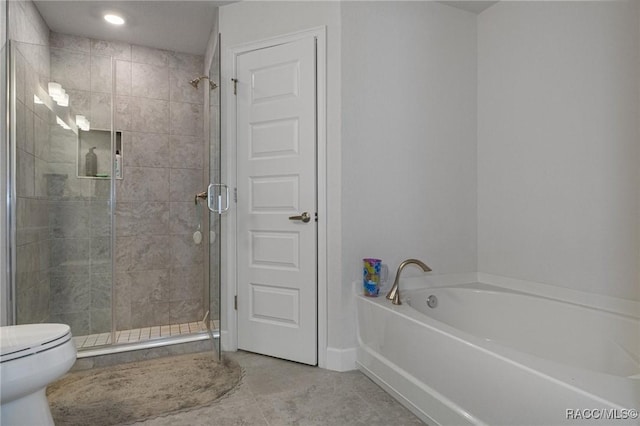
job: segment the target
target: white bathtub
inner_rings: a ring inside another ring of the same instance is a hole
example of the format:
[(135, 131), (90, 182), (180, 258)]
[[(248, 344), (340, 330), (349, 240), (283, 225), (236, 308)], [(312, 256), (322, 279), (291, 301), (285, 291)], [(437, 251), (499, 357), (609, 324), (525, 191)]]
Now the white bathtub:
[[(635, 410), (640, 409), (640, 304), (533, 283), (528, 283), (480, 274), (409, 279), (399, 283), (404, 305), (396, 306), (383, 297), (371, 298), (358, 295), (357, 302), (359, 347), (357, 358), (358, 367), (428, 424), (546, 425), (579, 424), (582, 417), (586, 424), (640, 424)], [(426, 301), (429, 294), (437, 296), (438, 304), (435, 308), (428, 307)]]

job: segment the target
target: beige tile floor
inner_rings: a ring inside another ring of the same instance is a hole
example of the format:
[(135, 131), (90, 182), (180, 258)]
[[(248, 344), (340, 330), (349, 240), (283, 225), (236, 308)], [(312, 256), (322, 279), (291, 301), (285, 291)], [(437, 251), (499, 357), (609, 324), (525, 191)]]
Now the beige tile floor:
[(284, 425), (310, 425), (337, 426), (360, 425), (364, 426), (387, 425), (399, 426), (406, 425), (423, 425), (421, 421), (359, 371), (340, 373), (244, 352), (225, 354), (238, 361), (245, 371), (241, 384), (229, 395), (208, 406), (137, 423), (144, 426), (255, 425), (275, 426)]

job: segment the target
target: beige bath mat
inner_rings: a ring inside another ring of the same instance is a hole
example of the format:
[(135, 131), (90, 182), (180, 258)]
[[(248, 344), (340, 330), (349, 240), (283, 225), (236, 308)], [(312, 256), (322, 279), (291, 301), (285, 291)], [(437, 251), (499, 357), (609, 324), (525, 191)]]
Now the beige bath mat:
[(217, 363), (211, 353), (200, 353), (155, 359), (72, 373), (68, 374), (48, 387), (47, 394), (55, 424), (59, 426), (66, 425), (91, 425), (95, 426), (125, 424), (165, 415), (170, 412), (179, 411), (207, 405), (229, 392), (239, 383), (241, 376), (241, 368), (233, 361), (225, 359)]

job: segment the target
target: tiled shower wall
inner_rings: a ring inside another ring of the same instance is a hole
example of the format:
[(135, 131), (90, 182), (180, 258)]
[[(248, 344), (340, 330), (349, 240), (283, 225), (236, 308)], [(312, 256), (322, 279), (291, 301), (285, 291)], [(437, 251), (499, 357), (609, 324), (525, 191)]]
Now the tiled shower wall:
[[(160, 50), (118, 42), (111, 42), (51, 33), (51, 79), (61, 84), (69, 93), (72, 114), (84, 114), (90, 121), (93, 129), (110, 129), (111, 56), (115, 59), (116, 79), (115, 129), (122, 133), (123, 179), (116, 181), (116, 275), (115, 280), (116, 328), (123, 329), (201, 320), (203, 315), (204, 246), (193, 243), (192, 234), (197, 228), (198, 220), (193, 196), (204, 189), (203, 160), (206, 151), (203, 136), (203, 89), (195, 90), (188, 82), (203, 71), (203, 57)], [(89, 304), (88, 312), (96, 318), (77, 322), (75, 334), (103, 332), (106, 325), (98, 318), (108, 319), (111, 303), (109, 290), (102, 283), (109, 283), (109, 222), (104, 200), (98, 199), (91, 203), (54, 206), (62, 218), (72, 216), (75, 226), (69, 232), (90, 236), (88, 252), (93, 266), (90, 299), (76, 297), (78, 292), (69, 289), (70, 309), (78, 309), (78, 301)], [(61, 235), (62, 252), (66, 243), (74, 244), (70, 235)], [(93, 198), (108, 194), (98, 187)], [(76, 179), (95, 183), (108, 182), (90, 179)], [(85, 285), (69, 280), (67, 286)], [(99, 156), (98, 161), (112, 161)]]

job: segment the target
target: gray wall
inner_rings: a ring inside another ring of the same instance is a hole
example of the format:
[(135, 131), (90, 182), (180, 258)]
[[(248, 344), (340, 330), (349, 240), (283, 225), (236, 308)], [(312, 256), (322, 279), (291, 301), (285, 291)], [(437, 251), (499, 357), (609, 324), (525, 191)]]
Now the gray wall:
[(10, 20), (9, 21), (9, 39), (32, 44), (47, 45), (49, 37), (49, 29), (48, 27), (31, 0), (10, 0), (8, 4)]
[[(362, 257), (379, 257), (390, 266), (390, 280), (394, 279), (395, 269), (402, 260), (415, 257), (425, 261), (437, 273), (471, 272), (476, 270), (476, 76), (476, 15), (435, 2), (344, 2), (342, 6), (342, 108), (343, 114), (342, 139), (342, 224), (344, 312), (354, 312), (351, 282), (361, 279)], [(345, 321), (346, 345), (356, 346), (354, 321)], [(405, 276), (420, 274), (419, 269), (407, 268)]]
[(632, 300), (640, 300), (640, 131), (638, 127), (640, 82), (640, 7), (638, 2), (500, 2), (478, 15), (478, 93), (479, 271)]

